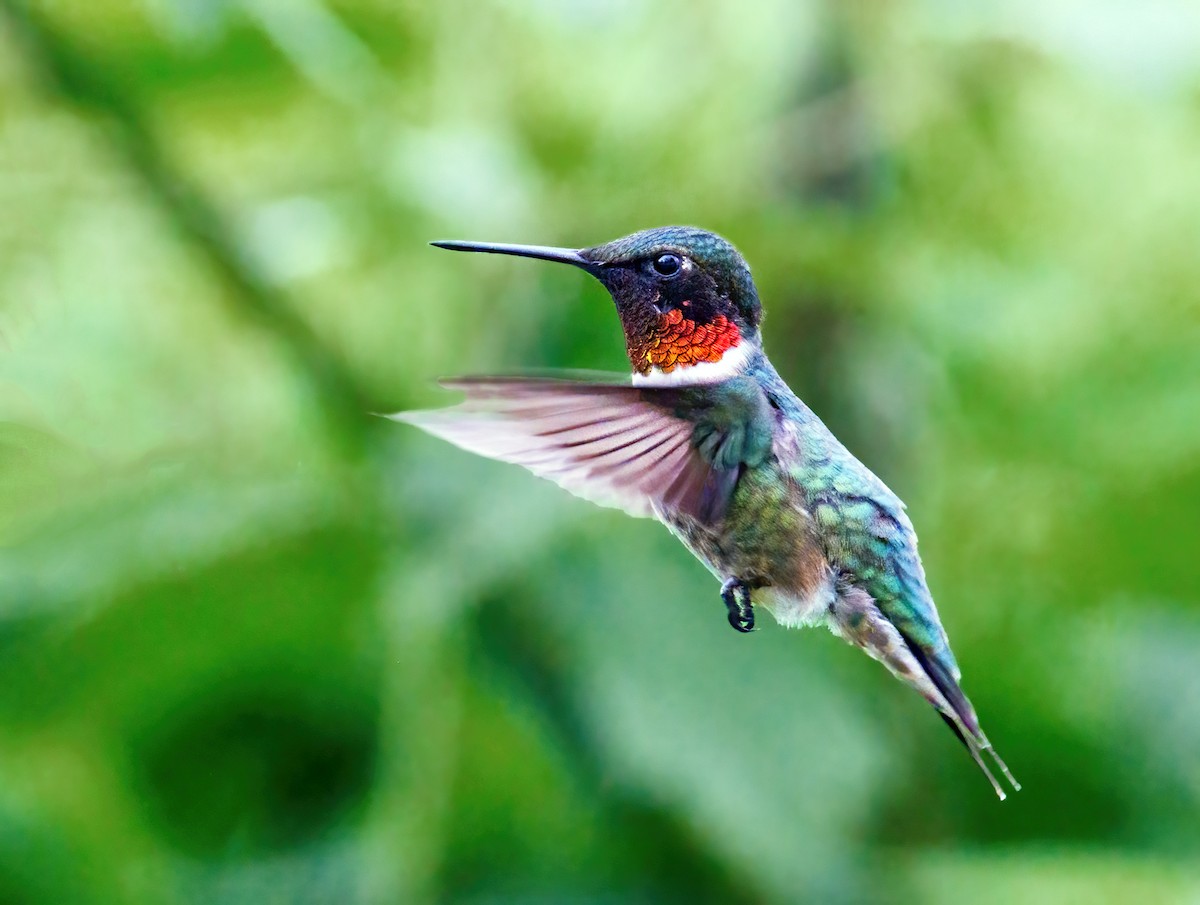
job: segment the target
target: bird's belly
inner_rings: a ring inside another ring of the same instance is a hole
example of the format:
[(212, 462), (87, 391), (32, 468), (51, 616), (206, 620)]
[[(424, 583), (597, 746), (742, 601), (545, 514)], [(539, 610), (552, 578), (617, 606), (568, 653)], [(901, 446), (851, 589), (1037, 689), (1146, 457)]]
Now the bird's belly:
[(779, 624), (787, 628), (795, 628), (826, 624), (830, 613), (830, 609), (836, 598), (835, 584), (831, 575), (828, 580), (820, 583), (803, 593), (798, 593), (775, 587), (764, 588), (754, 595), (754, 603), (764, 605)]
[(750, 469), (742, 475), (724, 518), (717, 526), (707, 527), (687, 517), (664, 517), (664, 522), (719, 579), (736, 578), (751, 584), (753, 601), (764, 605), (782, 625), (795, 626), (821, 621), (834, 598), (833, 575), (813, 529), (812, 521), (795, 486), (772, 468)]

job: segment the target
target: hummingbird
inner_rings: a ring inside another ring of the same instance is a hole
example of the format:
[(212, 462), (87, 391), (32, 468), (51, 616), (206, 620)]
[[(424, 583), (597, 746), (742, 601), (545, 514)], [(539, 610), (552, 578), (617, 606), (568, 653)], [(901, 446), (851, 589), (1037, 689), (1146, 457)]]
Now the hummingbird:
[(444, 380), (442, 385), (466, 394), (456, 407), (391, 415), (476, 454), (517, 464), (585, 499), (661, 521), (718, 579), (728, 621), (739, 633), (755, 629), (755, 607), (763, 607), (784, 627), (824, 626), (873, 658), (926, 699), (954, 732), (1003, 801), (1005, 792), (982, 755), (987, 754), (1014, 789), (1021, 788), (982, 731), (976, 712), (959, 685), (961, 674), (925, 579), (915, 532), (902, 501), (845, 447), (779, 376), (764, 351), (760, 329), (764, 313), (748, 264), (729, 241), (699, 228), (674, 226), (646, 230), (585, 249), (439, 240), (430, 244), (448, 250), (511, 255), (573, 265), (597, 278), (612, 296), (622, 327), (632, 375), (588, 380), (567, 377), (475, 376)]

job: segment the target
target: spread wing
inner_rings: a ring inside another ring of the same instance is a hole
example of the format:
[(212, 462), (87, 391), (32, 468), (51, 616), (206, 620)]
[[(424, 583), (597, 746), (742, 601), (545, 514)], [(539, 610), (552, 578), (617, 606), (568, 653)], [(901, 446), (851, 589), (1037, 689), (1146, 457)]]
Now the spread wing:
[(677, 414), (681, 396), (673, 390), (544, 378), (507, 378), (481, 377), (446, 380), (442, 385), (466, 393), (464, 403), (442, 410), (397, 413), (388, 417), (413, 424), (470, 452), (520, 465), (580, 497), (639, 516), (654, 516), (658, 512), (686, 514), (706, 524), (721, 518), (739, 471), (709, 464), (694, 444), (695, 423)]

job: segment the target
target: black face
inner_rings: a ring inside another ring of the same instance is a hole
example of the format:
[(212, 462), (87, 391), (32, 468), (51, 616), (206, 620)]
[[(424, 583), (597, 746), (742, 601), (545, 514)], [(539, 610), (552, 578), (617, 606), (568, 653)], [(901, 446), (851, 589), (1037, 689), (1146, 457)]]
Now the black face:
[(729, 295), (722, 290), (714, 276), (708, 273), (683, 251), (668, 250), (654, 252), (646, 257), (624, 262), (601, 265), (593, 271), (611, 293), (624, 321), (656, 317), (678, 308), (686, 319), (702, 324), (712, 323), (720, 314), (744, 327), (749, 327)]
[(636, 309), (656, 309), (660, 314), (679, 307), (690, 320), (708, 324), (721, 315), (737, 323), (745, 334), (757, 328), (761, 313), (756, 291), (747, 266), (734, 247), (719, 236), (690, 227), (666, 227), (643, 231), (579, 253), (593, 264), (591, 270), (610, 290), (623, 317), (639, 313)]

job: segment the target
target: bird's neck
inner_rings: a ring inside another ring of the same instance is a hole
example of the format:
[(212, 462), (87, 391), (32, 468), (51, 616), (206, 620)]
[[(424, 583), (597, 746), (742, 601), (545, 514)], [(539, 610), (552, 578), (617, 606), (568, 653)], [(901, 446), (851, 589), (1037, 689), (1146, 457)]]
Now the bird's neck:
[(686, 318), (680, 309), (671, 309), (646, 322), (626, 330), (627, 351), (634, 370), (633, 381), (635, 385), (674, 386), (720, 382), (744, 371), (757, 345), (751, 337), (744, 336), (736, 323), (721, 314), (705, 325)]

